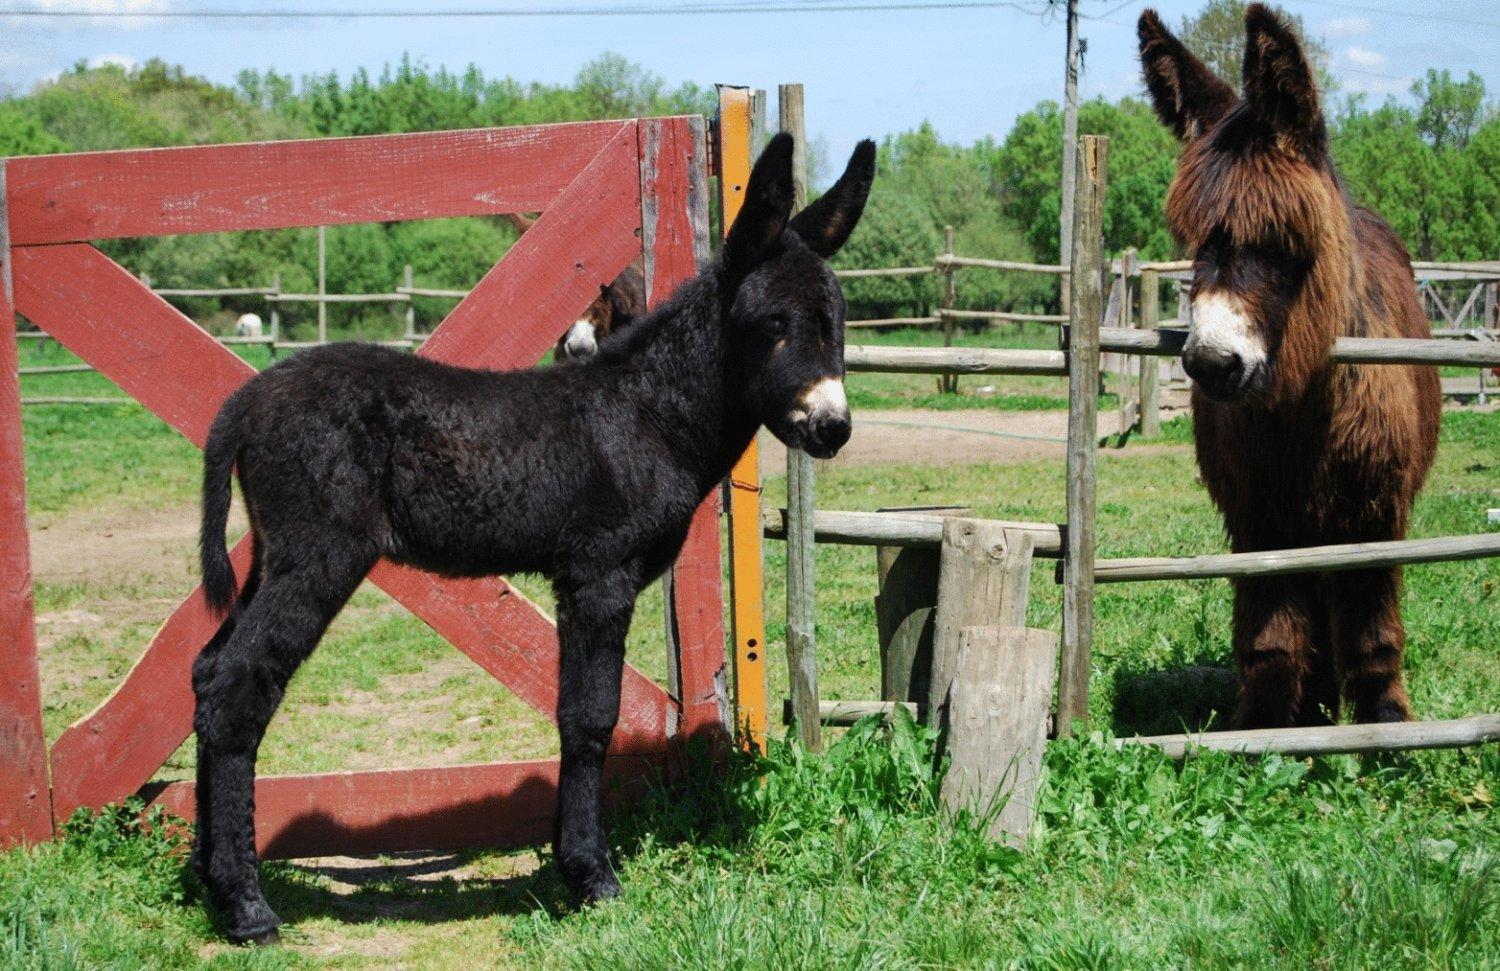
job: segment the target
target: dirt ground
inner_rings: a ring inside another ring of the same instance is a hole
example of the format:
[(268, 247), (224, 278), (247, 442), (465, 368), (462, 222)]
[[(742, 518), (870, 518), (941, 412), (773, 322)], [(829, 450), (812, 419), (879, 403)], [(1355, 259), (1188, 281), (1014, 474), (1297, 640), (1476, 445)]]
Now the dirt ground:
[[(1065, 457), (1067, 411), (999, 411), (977, 410), (951, 411), (905, 409), (901, 410), (860, 410), (854, 417), (853, 436), (836, 457), (826, 464), (836, 467), (900, 464), (904, 465), (1009, 464)], [(785, 448), (773, 436), (762, 434), (762, 475), (781, 474), (785, 468)], [(1119, 410), (1106, 408), (1099, 413), (1098, 430), (1100, 438), (1119, 432)], [(1163, 421), (1173, 417), (1178, 408), (1162, 408)], [(1138, 446), (1132, 454), (1142, 454)]]

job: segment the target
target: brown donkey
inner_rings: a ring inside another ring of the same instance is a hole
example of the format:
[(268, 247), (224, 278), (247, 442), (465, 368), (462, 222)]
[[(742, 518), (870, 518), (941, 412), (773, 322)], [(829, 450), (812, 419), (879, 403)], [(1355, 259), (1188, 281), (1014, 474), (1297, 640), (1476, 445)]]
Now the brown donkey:
[[(1185, 145), (1165, 204), (1169, 229), (1193, 259), (1191, 328), (1182, 357), (1194, 384), (1192, 399), (1197, 458), (1206, 487), (1222, 513), (1235, 552), (1401, 538), (1436, 449), (1441, 403), (1438, 375), (1432, 366), (1334, 365), (1329, 356), (1339, 336), (1429, 337), (1429, 326), (1418, 300), (1408, 253), (1384, 220), (1350, 201), (1333, 166), (1315, 81), (1294, 34), (1270, 10), (1256, 3), (1247, 10), (1242, 98), (1210, 71), (1147, 9), (1137, 26), (1145, 80), (1160, 118)], [(1240, 681), (1236, 725), (1247, 728), (1320, 724), (1336, 718), (1345, 693), (1359, 722), (1405, 720), (1411, 716), (1401, 672), (1405, 635), (1400, 612), (1400, 568), (1237, 580), (1232, 638)]]

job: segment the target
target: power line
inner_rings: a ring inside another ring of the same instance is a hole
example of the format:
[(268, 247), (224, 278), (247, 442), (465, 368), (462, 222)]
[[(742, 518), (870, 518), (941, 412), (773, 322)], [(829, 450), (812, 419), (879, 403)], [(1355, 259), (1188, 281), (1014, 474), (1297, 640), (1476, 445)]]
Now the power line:
[(731, 3), (660, 6), (535, 7), (448, 9), (339, 9), (323, 11), (300, 9), (252, 10), (209, 9), (195, 10), (81, 10), (29, 8), (0, 8), (0, 16), (40, 19), (140, 19), (237, 19), (252, 20), (381, 19), (448, 19), (642, 16), (902, 11), (1008, 9), (1032, 15), (1046, 14), (1050, 6), (1045, 0), (1029, 3), (1018, 0), (937, 0), (933, 2), (837, 2), (817, 5), (788, 3), (783, 0), (753, 3), (740, 1)]
[(1410, 19), (1457, 24), (1465, 26), (1495, 29), (1500, 29), (1500, 21), (1480, 21), (1457, 16), (1398, 10), (1344, 2), (1337, 0), (1285, 0), (1293, 4), (1303, 4)]

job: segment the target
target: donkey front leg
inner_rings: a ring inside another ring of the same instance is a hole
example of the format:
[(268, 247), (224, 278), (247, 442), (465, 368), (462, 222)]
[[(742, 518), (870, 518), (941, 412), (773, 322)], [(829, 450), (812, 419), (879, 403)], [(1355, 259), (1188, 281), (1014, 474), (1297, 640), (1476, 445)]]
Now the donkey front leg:
[(1298, 724), (1307, 714), (1304, 710), (1304, 692), (1313, 670), (1316, 634), (1314, 612), (1317, 608), (1306, 577), (1251, 577), (1236, 581), (1234, 607), (1234, 648), (1239, 684), (1235, 727), (1240, 729), (1289, 727)]
[(1330, 606), (1336, 654), (1346, 693), (1353, 705), (1355, 720), (1360, 723), (1406, 721), (1412, 716), (1402, 677), (1405, 634), (1400, 608), (1401, 570), (1397, 568), (1342, 572), (1330, 575)]
[(609, 859), (608, 843), (601, 819), (605, 754), (618, 718), (625, 642), (638, 590), (628, 575), (619, 573), (569, 589), (558, 587), (558, 624), (561, 647), (561, 671), (557, 717), (561, 743), (561, 759), (554, 846), (558, 866), (567, 885), (585, 904), (619, 895), (619, 885)]

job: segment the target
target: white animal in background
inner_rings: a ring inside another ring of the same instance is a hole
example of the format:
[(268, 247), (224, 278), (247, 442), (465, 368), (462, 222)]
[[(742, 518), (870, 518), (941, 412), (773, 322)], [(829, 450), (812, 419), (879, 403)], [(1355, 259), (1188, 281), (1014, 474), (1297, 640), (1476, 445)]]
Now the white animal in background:
[(236, 322), (235, 331), (238, 336), (259, 338), (263, 336), (263, 325), (262, 318), (256, 313), (245, 313), (240, 316)]

